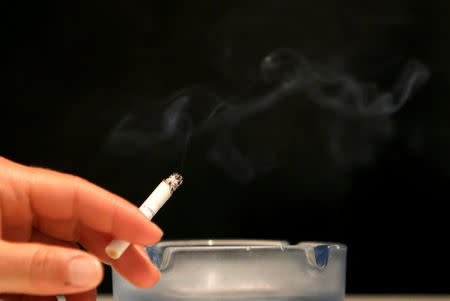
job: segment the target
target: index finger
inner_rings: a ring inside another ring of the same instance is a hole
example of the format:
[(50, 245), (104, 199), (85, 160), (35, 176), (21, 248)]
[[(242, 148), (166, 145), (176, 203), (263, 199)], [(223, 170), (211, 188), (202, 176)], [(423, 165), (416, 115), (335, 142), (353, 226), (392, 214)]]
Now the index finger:
[(162, 231), (142, 214), (137, 207), (120, 197), (81, 178), (71, 175), (41, 168), (28, 167), (24, 169), (20, 168), (24, 174), (22, 177), (16, 177), (15, 189), (24, 189), (29, 199), (29, 203), (34, 213), (43, 218), (62, 220), (72, 220), (87, 226), (97, 231), (108, 233), (117, 238), (141, 245), (148, 245), (156, 242), (162, 237)]

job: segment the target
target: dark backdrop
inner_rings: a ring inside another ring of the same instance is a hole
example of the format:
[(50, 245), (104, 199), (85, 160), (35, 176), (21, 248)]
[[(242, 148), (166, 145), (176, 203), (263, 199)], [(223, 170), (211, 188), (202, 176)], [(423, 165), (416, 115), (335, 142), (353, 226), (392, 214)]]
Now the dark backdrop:
[[(294, 243), (307, 240), (343, 242), (349, 246), (347, 292), (352, 293), (448, 293), (447, 261), (448, 213), (444, 208), (449, 197), (450, 156), (449, 129), (450, 64), (449, 53), (450, 6), (447, 1), (200, 1), (37, 1), (31, 2), (15, 1), (6, 9), (4, 72), (6, 79), (0, 104), (1, 126), (0, 154), (21, 163), (43, 166), (80, 175), (138, 204), (170, 171), (181, 170), (186, 182), (154, 220), (165, 230), (165, 239), (196, 238), (238, 238), (283, 239)], [(109, 271), (100, 290), (111, 291)]]

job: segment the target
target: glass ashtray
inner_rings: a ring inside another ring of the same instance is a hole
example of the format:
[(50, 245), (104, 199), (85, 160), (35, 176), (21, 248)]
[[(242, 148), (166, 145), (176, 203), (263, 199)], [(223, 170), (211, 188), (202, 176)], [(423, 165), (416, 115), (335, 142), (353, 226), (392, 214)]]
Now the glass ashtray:
[(161, 270), (161, 279), (156, 285), (148, 289), (137, 288), (113, 270), (113, 296), (115, 301), (160, 300), (264, 300), (343, 301), (345, 293), (346, 254), (348, 249), (344, 244), (315, 242), (303, 242), (293, 245), (283, 241), (257, 240), (187, 240), (183, 241), (166, 241), (145, 248), (151, 260)]

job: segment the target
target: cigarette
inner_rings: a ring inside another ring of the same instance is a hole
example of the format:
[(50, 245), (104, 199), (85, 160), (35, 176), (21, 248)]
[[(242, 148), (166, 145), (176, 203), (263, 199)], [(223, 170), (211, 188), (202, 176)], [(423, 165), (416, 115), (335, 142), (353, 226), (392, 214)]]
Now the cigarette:
[[(183, 177), (177, 173), (173, 173), (167, 178), (163, 180), (142, 204), (138, 209), (150, 220), (154, 217), (159, 210), (171, 196), (176, 189), (181, 185), (183, 181)], [(117, 239), (113, 239), (108, 245), (105, 249), (108, 256), (113, 259), (118, 259), (125, 251), (129, 247), (130, 243), (129, 242)]]

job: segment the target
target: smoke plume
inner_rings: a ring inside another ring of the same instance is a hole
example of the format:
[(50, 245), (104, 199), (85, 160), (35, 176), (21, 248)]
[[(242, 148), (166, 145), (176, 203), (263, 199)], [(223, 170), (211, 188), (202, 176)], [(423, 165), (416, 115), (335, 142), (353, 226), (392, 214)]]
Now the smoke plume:
[[(140, 117), (138, 112), (127, 112), (107, 136), (106, 149), (114, 153), (129, 156), (155, 152), (166, 145), (178, 152), (181, 158), (192, 146), (212, 165), (219, 168), (239, 182), (250, 181), (256, 176), (284, 164), (290, 164), (288, 159), (297, 154), (314, 157), (319, 149), (328, 161), (344, 170), (370, 163), (374, 158), (378, 145), (393, 135), (394, 127), (390, 116), (402, 108), (415, 91), (423, 85), (429, 77), (427, 66), (416, 60), (410, 60), (399, 73), (388, 88), (382, 88), (376, 82), (360, 80), (350, 72), (315, 62), (294, 49), (278, 49), (266, 55), (260, 62), (258, 77), (247, 92), (234, 95), (221, 95), (212, 88), (203, 86), (187, 88), (159, 102), (164, 105), (161, 111), (145, 118)], [(202, 146), (196, 148), (193, 144)]]

